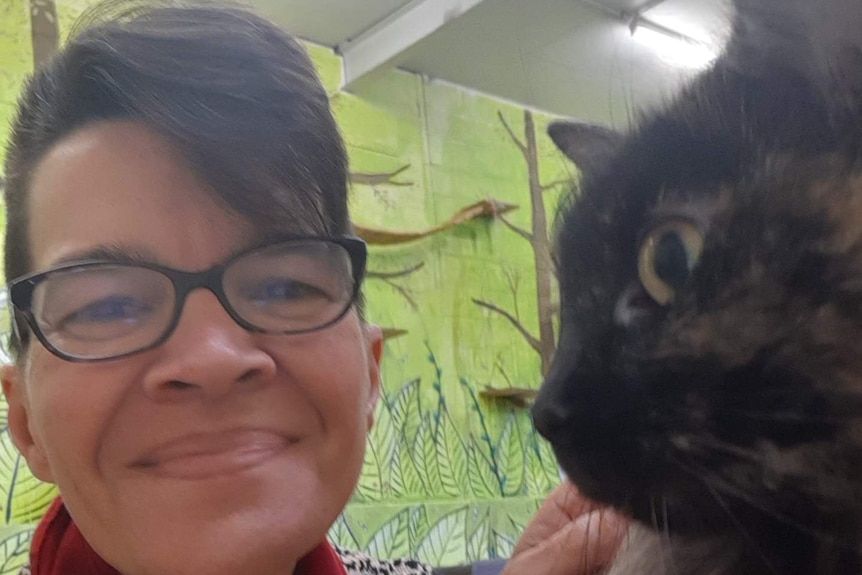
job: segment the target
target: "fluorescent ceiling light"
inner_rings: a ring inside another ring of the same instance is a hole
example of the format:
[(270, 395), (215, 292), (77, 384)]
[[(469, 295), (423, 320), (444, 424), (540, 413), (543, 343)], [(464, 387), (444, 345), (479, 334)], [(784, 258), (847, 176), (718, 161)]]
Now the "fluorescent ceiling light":
[(676, 67), (694, 70), (705, 68), (711, 64), (719, 55), (719, 49), (693, 39), (687, 38), (684, 35), (652, 26), (642, 19), (632, 29), (632, 36), (635, 41), (652, 51), (662, 60), (668, 64)]

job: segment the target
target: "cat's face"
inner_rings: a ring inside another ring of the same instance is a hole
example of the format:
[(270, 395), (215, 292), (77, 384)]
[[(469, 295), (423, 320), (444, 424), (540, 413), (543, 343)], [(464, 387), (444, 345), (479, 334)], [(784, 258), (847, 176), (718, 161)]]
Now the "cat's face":
[[(588, 496), (620, 507), (647, 524), (684, 532), (724, 532), (767, 518), (824, 531), (860, 515), (862, 464), (862, 169), (844, 141), (830, 126), (828, 103), (792, 70), (754, 78), (717, 66), (668, 109), (616, 141), (605, 132), (598, 134), (604, 159), (586, 158), (580, 196), (559, 222), (556, 256), (563, 303), (559, 349), (533, 411), (538, 429), (551, 440), (564, 470)], [(591, 143), (584, 126), (556, 125), (551, 136), (577, 163)]]

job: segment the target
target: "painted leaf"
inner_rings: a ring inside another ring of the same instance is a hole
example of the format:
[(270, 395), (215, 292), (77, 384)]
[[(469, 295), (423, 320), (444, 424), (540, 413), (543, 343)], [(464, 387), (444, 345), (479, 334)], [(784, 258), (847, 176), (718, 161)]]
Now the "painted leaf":
[(15, 527), (7, 527), (0, 530), (0, 557), (2, 557), (2, 561), (0, 561), (0, 575), (17, 575), (23, 565), (27, 563), (29, 559), (29, 551), (34, 528), (30, 526), (17, 526)]
[[(427, 511), (424, 505), (417, 505), (409, 510), (408, 532), (411, 550), (415, 550), (428, 533), (431, 527), (427, 515)], [(416, 555), (415, 552), (411, 552), (412, 557)]]
[(343, 514), (338, 517), (336, 521), (330, 529), (328, 533), (328, 538), (331, 543), (338, 546), (349, 549), (358, 549), (359, 545)]
[(381, 463), (376, 452), (376, 448), (373, 442), (369, 441), (366, 447), (361, 475), (354, 493), (354, 501), (361, 502), (374, 501), (378, 501), (382, 498), (383, 492)]
[(396, 430), (393, 424), (389, 403), (381, 401), (378, 405), (374, 425), (368, 437), (368, 443), (373, 446), (379, 468), (380, 492), (382, 496), (386, 496), (390, 488), (392, 462), (397, 440)]
[(490, 498), (502, 495), (499, 482), (490, 460), (484, 455), (476, 444), (475, 439), (471, 438), (471, 442), (468, 446), (468, 472), (469, 482), (474, 495), (478, 498)]
[(433, 525), (427, 535), (416, 549), (416, 555), (419, 560), (434, 566), (444, 566), (462, 564), (466, 562), (465, 541), (466, 523), (468, 508), (464, 507), (446, 515)]
[(483, 517), (478, 521), (475, 529), (467, 541), (467, 562), (472, 563), (481, 560), (489, 558), (489, 550), (490, 516), (490, 512), (486, 511)]
[(394, 516), (377, 530), (371, 538), (365, 550), (369, 555), (376, 558), (387, 559), (406, 557), (411, 554), (408, 528), (409, 510), (403, 510)]
[(531, 419), (526, 419), (526, 429), (522, 428), (522, 435), (525, 439), (525, 449), (528, 454), (529, 459), (526, 466), (525, 485), (525, 490), (528, 495), (540, 496), (544, 496), (560, 482), (558, 481), (552, 482), (545, 470), (543, 456), (540, 450), (539, 443), (541, 439), (532, 426)]
[(403, 443), (399, 443), (393, 458), (391, 478), (391, 487), (393, 494), (397, 497), (409, 499), (413, 499), (425, 496), (426, 494), (424, 487), (418, 473), (413, 459), (410, 455), (407, 446)]
[(389, 401), (392, 418), (393, 426), (401, 434), (401, 442), (407, 445), (414, 445), (416, 434), (421, 423), (421, 416), (419, 400), (419, 386), (420, 380), (416, 378), (403, 385), (394, 397)]
[[(470, 482), (475, 494), (481, 498), (490, 488), (491, 497), (502, 495), (502, 488), (501, 475), (496, 454), (496, 446), (491, 440), (489, 428), (494, 425), (494, 420), (499, 416), (499, 410), (484, 411), (480, 404), (478, 396), (474, 388), (466, 378), (460, 378), (461, 386), (469, 396), (470, 406), (476, 417), (471, 418), (473, 430), (470, 436), (469, 463)], [(482, 488), (482, 484), (488, 487)]]
[(417, 433), (409, 453), (410, 456), (413, 461), (427, 494), (434, 495), (428, 478), (427, 463), (425, 456), (423, 447), (427, 441), (428, 429), (427, 419), (423, 418), (420, 423), (420, 427), (417, 429)]
[(447, 495), (455, 497), (466, 495), (469, 489), (467, 478), (467, 460), (466, 449), (447, 411), (443, 410), (440, 416), (435, 443), (440, 474), (443, 490)]
[(56, 496), (57, 492), (53, 485), (44, 483), (35, 478), (30, 471), (24, 459), (13, 445), (8, 429), (0, 433), (0, 493), (3, 516), (2, 524), (14, 524), (33, 523), (38, 521)]
[(513, 536), (503, 533), (495, 532), (495, 550), (497, 558), (510, 558), (513, 552), (515, 544), (515, 539)]
[[(0, 398), (0, 431), (5, 431), (8, 426), (8, 407), (5, 401)], [(0, 361), (8, 361), (8, 358), (4, 357), (5, 354), (0, 350)], [(0, 325), (6, 325), (5, 321), (9, 321), (4, 318), (0, 320)], [(4, 332), (1, 337), (7, 337)]]
[(413, 451), (416, 464), (429, 496), (434, 497), (440, 497), (445, 494), (436, 455), (435, 436), (431, 433), (434, 426), (431, 415), (426, 413), (417, 434)]
[(401, 457), (401, 451), (397, 446), (390, 463), (391, 468), (389, 471), (389, 488), (393, 496), (397, 498), (405, 498), (407, 494), (407, 489), (405, 485), (404, 476), (405, 467)]
[(535, 457), (535, 453), (531, 449), (530, 453), (532, 456), (529, 463), (526, 467), (524, 482), (524, 490), (529, 495), (537, 495), (546, 494), (553, 487), (549, 482), (546, 474), (540, 464), (540, 461)]
[(539, 436), (535, 431), (542, 467), (548, 479), (554, 486), (560, 483), (562, 478), (559, 466), (555, 455), (549, 442)]
[(525, 452), (514, 413), (511, 413), (508, 418), (496, 445), (497, 460), (502, 478), (504, 494), (510, 496), (519, 494), (523, 486), (525, 473)]
[(402, 463), (402, 471), (401, 476), (403, 483), (405, 496), (409, 499), (414, 500), (423, 500), (427, 498), (428, 494), (420, 476), (419, 472), (409, 446), (401, 444), (397, 453)]

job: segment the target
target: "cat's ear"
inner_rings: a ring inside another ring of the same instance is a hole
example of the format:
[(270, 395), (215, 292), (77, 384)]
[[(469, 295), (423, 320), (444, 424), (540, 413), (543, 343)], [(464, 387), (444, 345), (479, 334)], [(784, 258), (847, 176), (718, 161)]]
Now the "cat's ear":
[(625, 137), (620, 133), (606, 127), (590, 124), (573, 122), (560, 121), (549, 124), (548, 133), (550, 137), (557, 146), (578, 168), (582, 174), (589, 175), (601, 170), (620, 149)]

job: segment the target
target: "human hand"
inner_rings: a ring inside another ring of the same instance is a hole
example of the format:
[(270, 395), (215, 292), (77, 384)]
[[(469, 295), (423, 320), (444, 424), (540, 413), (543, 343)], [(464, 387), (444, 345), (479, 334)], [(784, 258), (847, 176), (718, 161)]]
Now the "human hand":
[(603, 572), (610, 564), (627, 531), (628, 521), (608, 508), (600, 506), (582, 496), (574, 485), (567, 481), (554, 490), (545, 501), (526, 528), (501, 575), (591, 575)]

